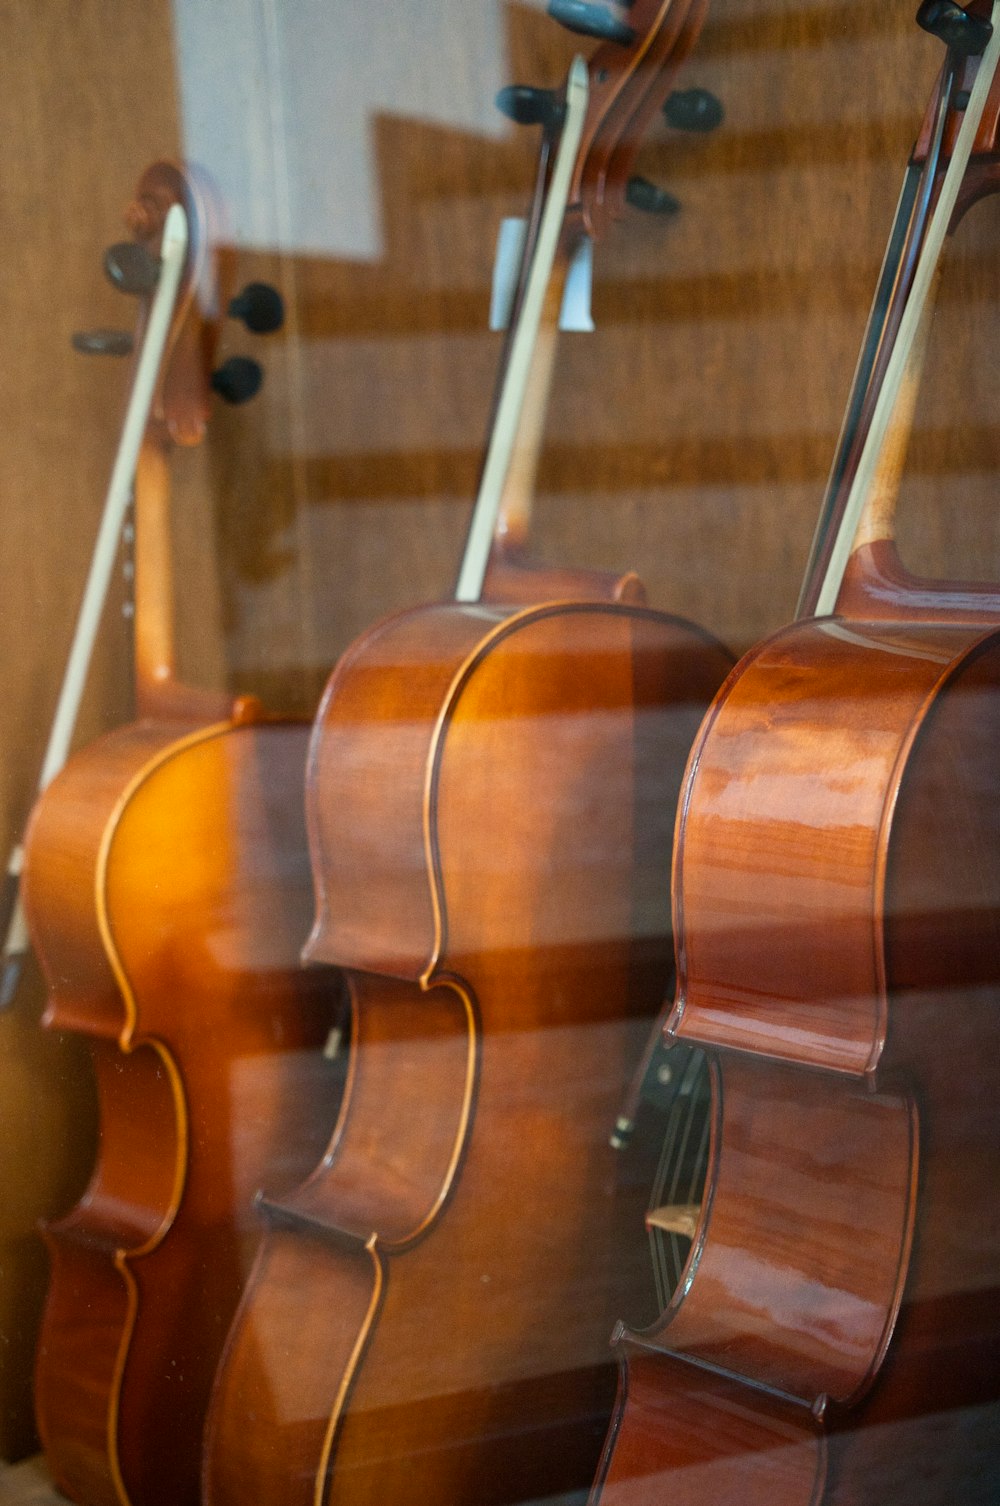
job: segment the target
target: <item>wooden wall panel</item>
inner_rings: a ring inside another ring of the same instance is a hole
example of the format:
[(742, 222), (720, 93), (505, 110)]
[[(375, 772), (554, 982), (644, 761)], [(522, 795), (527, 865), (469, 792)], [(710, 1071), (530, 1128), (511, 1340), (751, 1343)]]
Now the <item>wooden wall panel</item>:
[[(940, 47), (915, 28), (910, 0), (869, 8), (788, 0), (720, 0), (683, 82), (713, 87), (727, 106), (726, 125), (711, 139), (654, 128), (639, 167), (679, 194), (683, 213), (670, 223), (629, 216), (596, 251), (596, 334), (563, 339), (539, 487), (536, 539), (543, 555), (619, 567), (640, 561), (655, 602), (708, 624), (738, 649), (779, 624), (792, 610), (910, 143), (940, 63)], [(300, 384), (295, 453), (254, 456), (236, 488), (265, 484), (256, 540), (296, 539), (309, 561), (272, 551), (267, 584), (245, 555), (227, 579), (231, 659), (277, 694), (315, 694), (330, 660), (374, 615), (448, 588), (456, 570), (486, 426), (500, 339), (484, 332), (494, 237), (500, 216), (522, 210), (530, 185), (534, 133), (512, 128), (499, 141), (385, 113), (371, 123), (387, 245), (378, 264), (311, 258), (297, 262)], [(507, 6), (509, 78), (556, 84), (575, 45), (534, 7)], [(254, 615), (264, 600), (275, 604), (285, 642), (264, 665)], [(915, 524), (916, 540), (938, 538), (925, 508)], [(928, 445), (917, 438), (914, 464), (926, 473)]]
[[(670, 223), (631, 216), (596, 250), (595, 335), (563, 339), (540, 478), (536, 545), (545, 557), (643, 570), (654, 603), (701, 621), (739, 650), (792, 612), (904, 165), (942, 54), (914, 25), (915, 0), (714, 0), (710, 24), (682, 82), (712, 87), (726, 104), (726, 124), (710, 139), (654, 128), (639, 167), (679, 196), (683, 211)], [(380, 613), (447, 591), (457, 570), (487, 423), (501, 339), (485, 331), (493, 248), (500, 216), (522, 211), (530, 192), (535, 133), (444, 125), (448, 90), (466, 91), (483, 63), (462, 46), (470, 0), (433, 0), (435, 15), (453, 18), (454, 43), (427, 87), (443, 105), (434, 120), (380, 106), (368, 123), (383, 248), (372, 261), (257, 244), (242, 248), (241, 272), (278, 281), (290, 304), (287, 331), (263, 343), (230, 326), (225, 350), (255, 354), (266, 366), (265, 390), (250, 408), (216, 413), (206, 445), (177, 466), (180, 662), (192, 680), (262, 691), (275, 708), (310, 712), (336, 654)], [(115, 440), (126, 371), (70, 354), (71, 330), (129, 316), (99, 276), (99, 259), (139, 170), (155, 156), (180, 149), (182, 135), (169, 0), (0, 0), (0, 32), (16, 62), (0, 102), (5, 146), (2, 395), (6, 420), (0, 462), (6, 533), (2, 556), (4, 721), (0, 797), (5, 842), (27, 811)], [(993, 387), (998, 207), (985, 204), (967, 222), (946, 280), (905, 490), (904, 549), (917, 568), (998, 574)], [(32, 1199), (9, 1190), (0, 1211), (0, 1262), (31, 1301), (0, 1295), (0, 1370), (0, 1450), (15, 1451), (27, 1440), (25, 1370), (41, 1270), (30, 1228), (36, 1212), (69, 1200), (87, 1158), (93, 1113), (79, 1052), (38, 1035), (36, 979), (0, 1026), (0, 1079), (6, 1142), (24, 1160), (19, 1103), (34, 1107)], [(264, 67), (242, 82), (240, 127), (254, 152), (279, 121), (297, 150), (267, 158), (276, 200), (288, 195), (287, 160), (311, 162), (308, 191), (322, 196), (336, 176), (310, 148), (307, 111), (292, 90), (276, 113)], [(471, 0), (501, 11), (501, 79), (557, 84), (576, 44), (534, 5)], [(81, 736), (128, 714), (127, 645), (113, 605), (93, 677)], [(245, 24), (292, 25), (292, 12), (270, 0), (245, 0)], [(419, 8), (399, 0), (368, 0), (400, 17), (399, 49)]]

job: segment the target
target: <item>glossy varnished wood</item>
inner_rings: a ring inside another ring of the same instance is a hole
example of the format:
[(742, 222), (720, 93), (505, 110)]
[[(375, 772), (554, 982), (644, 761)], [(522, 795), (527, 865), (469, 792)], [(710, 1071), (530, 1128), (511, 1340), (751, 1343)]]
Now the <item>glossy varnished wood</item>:
[[(801, 625), (773, 638), (744, 661), (725, 698), (714, 706), (693, 754), (694, 775), (679, 830), (675, 864), (675, 916), (683, 931), (678, 999), (670, 1026), (677, 1034), (840, 1071), (871, 1072), (879, 1063), (888, 1025), (883, 924), (890, 838), (902, 763), (920, 727), (926, 704), (946, 680), (953, 658), (983, 630), (962, 627), (822, 622)], [(755, 900), (741, 927), (734, 875), (745, 854)], [(765, 942), (750, 973), (745, 966), (747, 948)], [(710, 819), (691, 819), (709, 799), (717, 803)], [(862, 678), (858, 671), (866, 652), (873, 673)]]
[(292, 1184), (315, 1160), (331, 1082), (320, 1049), (335, 1013), (336, 989), (323, 972), (303, 976), (296, 963), (311, 904), (301, 793), (308, 728), (291, 724), (232, 725), (185, 732), (178, 724), (139, 723), (106, 737), (70, 762), (37, 807), (28, 841), (27, 894), (32, 931), (50, 986), (48, 1023), (90, 1038), (101, 1108), (101, 1148), (90, 1186), (75, 1210), (46, 1229), (54, 1267), (39, 1349), (36, 1395), (40, 1427), (55, 1480), (76, 1499), (88, 1503), (196, 1501), (202, 1423), (215, 1362), (250, 1262), (254, 1235), (252, 1196), (263, 1179)]
[(759, 1498), (780, 1506), (813, 1506), (826, 1471), (826, 1442), (810, 1411), (781, 1396), (749, 1390), (729, 1375), (689, 1366), (631, 1343), (621, 1345), (622, 1385), (613, 1436), (613, 1469), (602, 1471), (597, 1486), (604, 1506), (644, 1506), (651, 1501), (669, 1501), (680, 1506), (739, 1506)]
[(846, 1404), (864, 1390), (884, 1351), (896, 1315), (912, 1230), (916, 1132), (915, 1116), (904, 1093), (871, 1094), (853, 1082), (836, 1079), (820, 1081), (753, 1058), (732, 1057), (716, 1070), (716, 1118), (709, 1215), (702, 1222), (690, 1263), (698, 1278), (672, 1305), (668, 1320), (671, 1351), (751, 1377), (756, 1383), (801, 1399), (828, 1396)]
[[(248, 1265), (253, 1191), (270, 1171), (293, 1182), (311, 1162), (320, 1141), (314, 1128), (326, 1085), (321, 1046), (337, 1013), (337, 992), (323, 976), (304, 980), (296, 963), (310, 905), (302, 791), (307, 725), (262, 721), (258, 704), (184, 687), (175, 678), (169, 464), (173, 441), (194, 445), (204, 432), (211, 401), (210, 376), (227, 289), (215, 248), (221, 217), (214, 190), (202, 175), (159, 162), (143, 173), (126, 217), (138, 241), (155, 253), (174, 205), (187, 228), (186, 251), (152, 388), (133, 485), (136, 535), (135, 609), (137, 721), (97, 741), (44, 783), (25, 841), (24, 892), (29, 931), (49, 986), (48, 1025), (85, 1036), (91, 1050), (100, 1116), (99, 1148), (89, 1184), (73, 1210), (46, 1228), (52, 1269), (36, 1363), (35, 1396), (39, 1428), (57, 1484), (85, 1506), (196, 1501), (201, 1430), (215, 1362)], [(151, 312), (140, 303), (140, 331)]]
[[(873, 1500), (910, 1500), (915, 1481), (895, 1455), (901, 1444), (885, 1424), (935, 1413), (941, 1477), (921, 1501), (979, 1501), (999, 1452), (970, 1466), (963, 1408), (996, 1406), (1000, 1355), (1000, 1215), (989, 1192), (1000, 1172), (999, 1067), (992, 1047), (1000, 1001), (997, 942), (1000, 895), (1000, 826), (995, 751), (1000, 725), (1000, 638), (980, 623), (856, 622), (846, 618), (801, 624), (778, 635), (742, 663), (715, 704), (692, 754), (675, 855), (675, 924), (684, 926), (672, 1033), (717, 1051), (712, 1182), (681, 1293), (642, 1344), (740, 1377), (750, 1397), (770, 1387), (826, 1418), (828, 1467), (780, 1499), (844, 1503)], [(769, 1501), (780, 1475), (778, 1462), (743, 1499)], [(672, 1474), (651, 1441), (648, 1461), (669, 1500)], [(622, 1470), (611, 1447), (606, 1463), (607, 1498), (615, 1501)], [(662, 1372), (662, 1407), (669, 1408), (675, 1371)]]
[[(714, 10), (690, 78), (720, 92), (729, 125), (709, 141), (657, 130), (640, 169), (679, 192), (684, 214), (669, 225), (639, 219), (610, 241), (597, 269), (597, 335), (568, 341), (543, 468), (538, 520), (544, 552), (610, 563), (642, 555), (653, 602), (671, 602), (744, 644), (774, 627), (792, 604), (905, 152), (938, 57), (913, 30), (913, 0), (870, 10), (737, 0)], [(221, 413), (204, 454), (188, 456), (191, 502), (178, 525), (186, 591), (181, 662), (207, 679), (248, 672), (282, 704), (309, 707), (336, 652), (382, 610), (447, 587), (475, 475), (496, 350), (483, 330), (496, 215), (520, 209), (531, 144), (512, 127), (502, 140), (380, 106), (370, 123), (385, 244), (381, 261), (299, 256), (278, 268), (297, 303), (304, 348), (289, 336), (288, 365), (272, 356), (263, 401), (268, 419), (248, 427), (237, 413)], [(93, 270), (136, 165), (175, 137), (169, 8), (57, 1), (12, 8), (24, 65), (11, 73), (4, 105), (12, 151), (6, 176), (14, 233), (8, 240), (3, 394), (10, 421), (2, 458), (9, 548), (4, 550), (8, 704), (3, 763), (5, 811), (20, 821), (37, 757), (45, 691), (59, 668), (70, 626), (63, 610), (89, 539), (115, 421), (117, 380), (66, 354), (66, 333), (82, 321), (113, 322), (122, 316), (116, 294), (96, 287)], [(996, 226), (985, 220), (945, 297), (943, 329), (914, 453), (908, 550), (932, 571), (946, 550), (976, 571), (996, 555), (992, 420), (967, 407), (969, 372), (991, 369)], [(66, 1206), (66, 1175), (87, 1102), (80, 1055), (61, 1048), (41, 1067), (50, 1036), (33, 1042), (31, 998), (4, 1022), (4, 1100), (15, 1153), (4, 1177), (4, 1270), (17, 1270), (0, 1359), (29, 1352), (20, 1297), (43, 1264), (29, 1234), (36, 1207)], [(574, 45), (533, 7), (507, 10), (502, 76), (555, 84)], [(94, 679), (88, 729), (122, 714), (122, 653), (109, 647)], [(205, 629), (217, 569), (205, 548), (204, 495), (216, 495), (216, 541), (227, 612)], [(442, 69), (429, 106), (452, 99), (453, 77)], [(32, 1136), (30, 1156), (18, 1150), (17, 1104)], [(273, 278), (276, 258), (259, 253), (252, 269)], [(308, 124), (286, 99), (292, 136)], [(934, 483), (955, 476), (947, 510)], [(52, 1124), (39, 1167), (41, 1115)], [(448, 0), (458, 33), (467, 11)], [(0, 1420), (8, 1429), (18, 1408), (5, 1403)], [(970, 367), (968, 329), (980, 340)], [(341, 125), (342, 101), (325, 101)]]
[[(610, 1315), (639, 1268), (608, 1137), (668, 965), (666, 895), (655, 864), (665, 857), (684, 750), (726, 661), (721, 649), (686, 624), (639, 608), (581, 603), (530, 608), (433, 606), (394, 618), (368, 634), (338, 666), (316, 728), (309, 780), (310, 828), (321, 906), (309, 956), (351, 969), (353, 1066), (339, 1125), (316, 1173), (293, 1195), (268, 1200), (272, 1227), (231, 1337), (214, 1396), (205, 1497), (218, 1506), (239, 1501), (504, 1503), (581, 1486), (592, 1472), (613, 1386), (606, 1343)], [(292, 1308), (311, 1314), (307, 1346), (292, 1361), (274, 1338)]]

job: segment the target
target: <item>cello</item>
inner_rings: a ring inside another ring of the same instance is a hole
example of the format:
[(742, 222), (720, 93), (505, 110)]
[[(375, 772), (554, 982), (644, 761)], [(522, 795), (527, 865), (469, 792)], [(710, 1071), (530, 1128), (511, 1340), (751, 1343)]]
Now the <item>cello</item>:
[[(87, 1506), (180, 1506), (197, 1501), (201, 1430), (215, 1361), (253, 1253), (252, 1191), (265, 1175), (294, 1184), (317, 1155), (316, 1107), (329, 1096), (331, 1067), (320, 1051), (339, 1006), (329, 975), (303, 975), (296, 956), (309, 920), (310, 888), (301, 794), (308, 726), (265, 718), (259, 705), (185, 687), (176, 680), (173, 643), (169, 466), (173, 444), (195, 444), (204, 433), (212, 396), (212, 367), (229, 270), (212, 186), (196, 172), (157, 162), (141, 179), (127, 219), (154, 273), (135, 381), (143, 375), (153, 312), (167, 321), (163, 357), (155, 365), (135, 477), (135, 652), (137, 719), (75, 754), (45, 787), (33, 811), (25, 843), (23, 895), (28, 928), (48, 986), (47, 1026), (84, 1035), (93, 1058), (99, 1109), (99, 1152), (88, 1187), (74, 1209), (44, 1228), (52, 1270), (37, 1354), (35, 1394), (39, 1432), (58, 1489)], [(178, 291), (159, 301), (169, 271)]]
[[(670, 819), (685, 756), (703, 711), (731, 660), (702, 630), (642, 604), (638, 579), (538, 566), (526, 555), (532, 475), (566, 272), (582, 233), (598, 231), (622, 210), (636, 143), (700, 30), (705, 0), (638, 0), (588, 65), (575, 61), (563, 96), (518, 95), (515, 105), (543, 125), (542, 189), (456, 600), (405, 611), (378, 624), (351, 647), (335, 669), (314, 727), (306, 801), (318, 910), (306, 958), (344, 969), (351, 1003), (350, 1067), (342, 1107), (322, 1162), (293, 1194), (261, 1198), (267, 1232), (218, 1371), (206, 1439), (205, 1499), (209, 1506), (328, 1506), (404, 1500), (416, 1506), (497, 1506), (586, 1488), (614, 1394), (606, 1350), (607, 1314), (643, 1271), (632, 1250), (608, 1130), (670, 969), (669, 916), (656, 864), (669, 851)], [(557, 5), (573, 23), (610, 24), (610, 11)]]
[(995, 1041), (1000, 1009), (1000, 837), (995, 750), (1000, 724), (1000, 592), (995, 585), (918, 578), (905, 569), (895, 546), (895, 507), (944, 242), (969, 204), (995, 186), (1000, 97), (1000, 7), (924, 4), (919, 19), (950, 44), (937, 102), (921, 138), (932, 213), (917, 229), (917, 259), (900, 264), (888, 359), (871, 364), (860, 429), (843, 451), (816, 541), (800, 619), (750, 652), (719, 692), (693, 747), (678, 817), (673, 872), (678, 984), (666, 1024), (667, 1041), (706, 1052), (712, 1097), (704, 1193), (690, 1220), (690, 1253), (660, 1321), (645, 1330), (617, 1328), (621, 1389), (592, 1501), (801, 1506), (994, 1501), (1000, 1453), (1000, 1216), (993, 1193), (1000, 1173), (1000, 1072)]

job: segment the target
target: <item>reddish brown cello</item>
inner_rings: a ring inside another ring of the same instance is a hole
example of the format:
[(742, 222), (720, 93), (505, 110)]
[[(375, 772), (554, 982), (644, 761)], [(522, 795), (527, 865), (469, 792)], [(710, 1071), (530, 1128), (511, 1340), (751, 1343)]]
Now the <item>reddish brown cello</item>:
[(667, 1035), (708, 1050), (712, 1083), (711, 1135), (705, 1191), (681, 1282), (660, 1323), (645, 1332), (619, 1331), (622, 1376), (619, 1404), (594, 1498), (606, 1506), (664, 1501), (674, 1506), (853, 1506), (863, 1503), (983, 1503), (995, 1500), (1000, 1459), (1000, 1144), (998, 1026), (1000, 1019), (1000, 820), (996, 752), (1000, 730), (1000, 594), (996, 587), (916, 579), (903, 568), (893, 544), (894, 505), (941, 247), (957, 213), (995, 178), (1000, 10), (923, 6), (923, 18), (953, 27), (953, 45), (984, 58), (951, 57), (945, 73), (935, 142), (951, 145), (949, 172), (933, 182), (936, 204), (859, 445), (831, 547), (817, 551), (818, 575), (808, 592), (818, 612), (765, 642), (740, 664), (715, 702), (691, 754), (673, 856), (678, 986)]
[(460, 600), (400, 614), (372, 629), (348, 651), (332, 678), (314, 731), (307, 796), (319, 915), (307, 955), (347, 969), (352, 1003), (351, 1066), (343, 1110), (321, 1165), (297, 1192), (262, 1203), (270, 1227), (219, 1372), (209, 1430), (206, 1498), (214, 1506), (305, 1506), (403, 1500), (421, 1506), (496, 1506), (586, 1487), (614, 1394), (606, 1347), (607, 1313), (643, 1272), (631, 1252), (609, 1137), (622, 1093), (670, 966), (666, 895), (654, 865), (665, 858), (682, 762), (704, 707), (728, 666), (725, 651), (693, 626), (639, 605), (637, 579), (528, 568), (522, 553), (538, 423), (566, 267), (582, 230), (621, 210), (635, 141), (701, 26), (705, 3), (636, 1), (620, 39), (572, 69), (566, 95), (545, 109), (553, 151), (459, 590)]
[(36, 1401), (40, 1432), (58, 1487), (87, 1506), (180, 1506), (197, 1501), (202, 1424), (215, 1362), (253, 1252), (252, 1192), (264, 1176), (296, 1182), (320, 1150), (315, 1128), (318, 1104), (328, 1096), (321, 1051), (336, 1005), (327, 977), (303, 975), (296, 958), (310, 915), (310, 890), (301, 791), (308, 728), (264, 719), (256, 705), (187, 690), (174, 679), (169, 530), (169, 454), (173, 442), (195, 443), (205, 430), (219, 317), (226, 305), (217, 282), (219, 224), (213, 196), (200, 178), (163, 162), (144, 174), (129, 216), (140, 245), (157, 255), (167, 224), (186, 228), (188, 251), (136, 475), (136, 655), (138, 719), (75, 755), (39, 798), (27, 837), (24, 890), (30, 932), (49, 985), (48, 1025), (86, 1035), (96, 1070), (100, 1112), (100, 1150), (90, 1185), (77, 1207), (45, 1230), (53, 1268), (37, 1360)]

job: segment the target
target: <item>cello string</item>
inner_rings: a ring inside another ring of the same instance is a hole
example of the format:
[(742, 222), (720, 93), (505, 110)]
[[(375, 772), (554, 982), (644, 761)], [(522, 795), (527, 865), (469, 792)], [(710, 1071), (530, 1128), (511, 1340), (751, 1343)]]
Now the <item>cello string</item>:
[[(710, 1099), (705, 1090), (708, 1084), (707, 1060), (701, 1051), (693, 1051), (682, 1073), (672, 1102), (656, 1176), (653, 1180), (648, 1210), (663, 1206), (694, 1207), (701, 1197), (707, 1170), (711, 1123)], [(658, 1300), (662, 1313), (681, 1280), (688, 1253), (681, 1245), (682, 1239), (690, 1247), (691, 1240), (685, 1235), (651, 1226), (648, 1231)], [(687, 1167), (687, 1190), (682, 1200), (679, 1195), (680, 1182)], [(698, 1141), (693, 1155), (689, 1155), (692, 1138), (696, 1133)], [(669, 1191), (664, 1192), (670, 1176)]]
[[(696, 1117), (696, 1097), (690, 1090), (691, 1086), (692, 1067), (695, 1063), (693, 1057), (682, 1077), (678, 1092), (678, 1101), (686, 1099), (683, 1131), (680, 1146), (673, 1165), (673, 1174), (667, 1199), (669, 1205), (676, 1205), (680, 1180), (685, 1164), (690, 1140)], [(679, 1280), (679, 1248), (676, 1243), (676, 1234), (671, 1231), (671, 1245), (677, 1277)]]
[[(705, 1113), (702, 1118), (701, 1136), (697, 1153), (692, 1166), (692, 1173), (688, 1193), (688, 1204), (693, 1206), (697, 1197), (698, 1203), (702, 1200), (709, 1153), (711, 1120), (709, 1114)], [(677, 1270), (677, 1283), (681, 1278), (681, 1268)]]
[[(680, 1109), (676, 1096), (671, 1104), (667, 1127), (648, 1206), (649, 1211), (661, 1205), (667, 1177), (674, 1161), (676, 1143), (680, 1130)], [(666, 1242), (663, 1231), (650, 1224), (648, 1231), (657, 1299), (661, 1313), (666, 1308), (671, 1292), (665, 1247)]]
[[(695, 1206), (696, 1197), (700, 1201), (706, 1175), (710, 1120), (704, 1089), (707, 1085), (707, 1060), (702, 1052), (694, 1052), (686, 1077), (686, 1085), (689, 1094), (691, 1127), (700, 1126), (700, 1137), (697, 1150), (691, 1162), (691, 1173), (684, 1202), (687, 1207)], [(679, 1284), (684, 1264), (678, 1245), (676, 1253), (677, 1260), (675, 1282)]]

